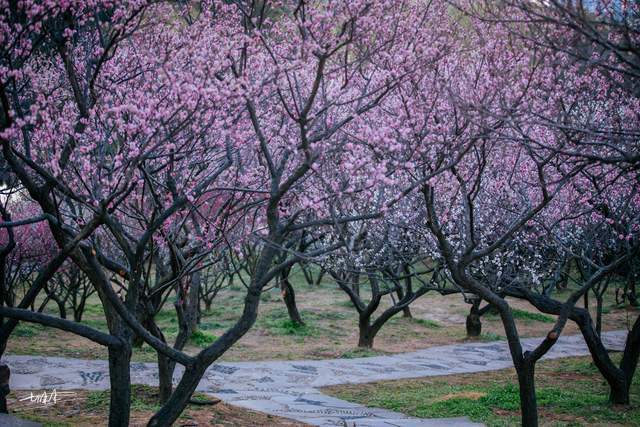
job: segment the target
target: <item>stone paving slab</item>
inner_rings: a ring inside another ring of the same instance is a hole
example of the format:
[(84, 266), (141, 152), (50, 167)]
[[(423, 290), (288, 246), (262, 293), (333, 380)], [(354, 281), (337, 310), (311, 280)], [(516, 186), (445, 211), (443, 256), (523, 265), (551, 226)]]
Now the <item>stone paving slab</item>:
[[(217, 363), (208, 369), (196, 390), (213, 395), (231, 404), (320, 426), (380, 427), (479, 426), (466, 418), (444, 419), (418, 419), (386, 410), (366, 407), (325, 395), (318, 388), (331, 385), (364, 383), (376, 381), (471, 373), (508, 368), (513, 364), (505, 341), (484, 343), (467, 343), (436, 347), (395, 355), (347, 359)], [(8, 355), (3, 359), (11, 368), (11, 389), (85, 389), (100, 390), (109, 388), (108, 365), (106, 361), (51, 357)], [(545, 358), (550, 359), (565, 357), (588, 355), (588, 349), (580, 335), (561, 337)], [(154, 363), (131, 363), (132, 383), (157, 385), (158, 373)], [(608, 349), (615, 350), (623, 349), (627, 331), (604, 332), (603, 340)], [(525, 350), (534, 347), (541, 339), (523, 339)], [(178, 366), (174, 381), (179, 381), (183, 368)]]
[(42, 424), (26, 420), (20, 419), (8, 414), (0, 413), (0, 426), (5, 427), (42, 427)]

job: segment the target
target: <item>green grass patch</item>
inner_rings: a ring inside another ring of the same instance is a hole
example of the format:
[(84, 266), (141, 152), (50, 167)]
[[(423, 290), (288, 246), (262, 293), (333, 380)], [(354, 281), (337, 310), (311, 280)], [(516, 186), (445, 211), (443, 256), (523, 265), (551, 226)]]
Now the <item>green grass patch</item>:
[[(488, 427), (519, 425), (519, 414), (520, 404), (518, 386), (513, 369), (499, 371), (409, 380), (390, 381), (368, 384), (328, 387), (325, 392), (346, 400), (400, 412), (422, 418), (468, 417), (473, 421), (485, 423)], [(558, 426), (595, 425), (609, 425), (614, 424), (634, 426), (640, 425), (640, 374), (636, 373), (631, 389), (632, 405), (625, 407), (613, 406), (608, 403), (608, 386), (590, 360), (583, 357), (540, 362), (536, 377), (540, 424)], [(618, 360), (620, 356), (615, 354), (614, 359)]]
[(326, 320), (342, 320), (350, 318), (352, 316), (348, 313), (331, 311), (318, 311), (320, 312), (305, 312), (305, 315), (309, 316), (310, 313), (311, 313), (311, 319)]
[(336, 305), (347, 308), (354, 309), (354, 306), (351, 300), (341, 300), (343, 301), (339, 301)]
[(76, 424), (70, 423), (72, 422), (51, 421), (48, 416), (36, 414), (30, 414), (21, 412), (19, 415), (20, 418), (23, 419), (39, 423), (46, 427), (75, 427)]
[[(131, 385), (131, 410), (150, 411), (156, 411), (159, 409), (158, 392), (156, 388), (145, 385)], [(110, 399), (110, 392), (108, 389), (103, 391), (93, 391), (88, 394), (84, 406), (86, 410), (93, 411), (103, 411), (108, 410)]]
[(536, 321), (546, 323), (554, 323), (556, 319), (546, 314), (530, 312), (525, 310), (517, 309), (512, 309), (512, 312), (515, 319), (523, 320), (526, 322)]
[(164, 309), (166, 310), (162, 310), (156, 314), (154, 319), (158, 324), (163, 323), (177, 323), (177, 315), (175, 311), (173, 310), (168, 310)]
[(413, 318), (413, 322), (423, 326), (427, 328), (440, 328), (442, 325), (438, 322), (434, 320), (429, 319), (425, 319)]
[(225, 328), (229, 326), (228, 322), (211, 321), (209, 322), (201, 322), (199, 326), (201, 329), (206, 330), (216, 329)]
[(104, 317), (104, 310), (101, 304), (87, 304), (86, 303), (84, 312), (82, 317), (89, 316)]
[(190, 341), (194, 344), (200, 347), (206, 347), (210, 345), (217, 340), (216, 336), (207, 332), (200, 330), (195, 330), (190, 337)]
[(504, 340), (505, 338), (502, 336), (498, 334), (490, 332), (485, 332), (487, 333), (482, 333), (479, 338), (480, 342), (481, 341), (487, 342)]
[(45, 329), (45, 327), (41, 325), (37, 324), (27, 323), (19, 323), (15, 328), (12, 335), (19, 337), (33, 337), (37, 335)]
[(319, 329), (310, 323), (312, 318), (316, 317), (313, 313), (301, 312), (301, 316), (306, 324), (298, 324), (290, 319), (285, 309), (278, 308), (266, 313), (258, 323), (259, 327), (260, 327), (275, 335), (288, 335), (300, 337), (307, 337), (319, 335)]
[(225, 320), (234, 319), (237, 315), (239, 308), (235, 307), (231, 301), (226, 305), (215, 305), (209, 310), (203, 311), (203, 318), (207, 318), (212, 317), (218, 320)]
[(86, 318), (80, 322), (90, 327), (98, 330), (104, 332), (108, 332), (108, 326), (105, 318), (99, 319), (86, 319)]
[[(549, 323), (554, 323), (555, 319), (551, 316), (542, 313), (530, 312), (522, 309), (512, 308), (512, 313), (514, 318), (520, 320), (524, 321), (526, 323), (536, 322)], [(488, 320), (499, 321), (500, 317), (499, 313), (491, 311), (485, 314), (484, 314), (482, 318)]]

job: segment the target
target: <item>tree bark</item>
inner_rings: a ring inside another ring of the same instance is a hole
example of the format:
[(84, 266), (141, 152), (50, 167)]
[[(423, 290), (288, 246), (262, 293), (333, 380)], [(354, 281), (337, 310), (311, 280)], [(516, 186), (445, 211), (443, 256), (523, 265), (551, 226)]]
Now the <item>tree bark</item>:
[[(610, 402), (614, 404), (629, 404), (629, 390), (640, 352), (640, 315), (628, 335), (620, 367), (616, 366), (609, 356), (600, 336), (596, 331), (589, 310), (575, 306), (568, 317), (577, 324), (583, 336), (595, 365), (610, 387)], [(558, 315), (561, 310), (561, 303), (548, 297), (527, 292), (512, 292), (511, 296), (526, 299), (540, 311), (547, 314)]]
[(206, 365), (202, 363), (197, 363), (186, 370), (175, 390), (171, 395), (167, 402), (163, 405), (159, 411), (154, 414), (147, 425), (149, 427), (168, 427), (172, 426), (174, 422), (180, 415), (188, 403), (195, 390), (206, 370)]
[(534, 376), (535, 370), (535, 362), (524, 362), (516, 369), (519, 383), (519, 392), (521, 404), (521, 418), (523, 427), (538, 427), (537, 404), (535, 386), (535, 380)]
[(129, 426), (129, 422), (131, 394), (130, 369), (131, 350), (129, 346), (125, 345), (117, 348), (109, 348), (109, 364), (110, 388), (109, 427), (125, 427)]
[(280, 285), (281, 293), (287, 309), (288, 313), (290, 319), (293, 323), (301, 326), (305, 324), (302, 318), (298, 309), (296, 301), (295, 294), (293, 287), (288, 280), (288, 272), (283, 273), (280, 280)]
[(629, 391), (638, 363), (640, 356), (640, 317), (639, 315), (628, 334), (622, 359), (620, 364), (620, 368), (623, 372), (626, 380), (626, 385), (627, 405), (628, 401)]
[(169, 400), (173, 391), (173, 374), (175, 366), (168, 357), (159, 352), (157, 353), (158, 362), (159, 386), (159, 401), (162, 406)]
[(380, 328), (375, 325), (371, 325), (371, 314), (361, 313), (359, 319), (359, 331), (358, 348), (364, 348), (369, 349), (373, 348), (374, 340)]
[[(413, 318), (409, 305), (406, 305), (402, 310), (404, 319), (405, 318)], [(403, 300), (405, 296), (404, 292), (401, 287), (399, 287), (396, 293), (400, 302), (401, 301)]]
[[(243, 312), (238, 321), (210, 346), (198, 354), (194, 363), (189, 366), (185, 366), (185, 371), (180, 381), (168, 400), (149, 420), (148, 427), (170, 427), (183, 411), (205, 372), (207, 367), (220, 357), (250, 329), (255, 322), (260, 301), (260, 295), (263, 288), (269, 280), (265, 278), (276, 255), (276, 250), (271, 248), (264, 248), (256, 265), (255, 272), (245, 298)], [(275, 236), (270, 236), (272, 241), (278, 243), (281, 241)]]
[(474, 302), (471, 305), (470, 312), (466, 319), (466, 329), (467, 337), (476, 337), (481, 336), (482, 326), (479, 307), (480, 303), (480, 299), (472, 301)]

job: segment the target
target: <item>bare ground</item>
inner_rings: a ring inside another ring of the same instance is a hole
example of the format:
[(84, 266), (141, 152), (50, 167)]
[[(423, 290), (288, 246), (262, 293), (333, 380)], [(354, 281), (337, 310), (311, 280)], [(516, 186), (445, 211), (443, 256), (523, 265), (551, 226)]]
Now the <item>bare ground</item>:
[[(304, 328), (294, 328), (288, 320), (285, 308), (277, 289), (266, 291), (263, 295), (257, 323), (242, 339), (223, 356), (225, 361), (288, 359), (314, 359), (362, 356), (387, 353), (405, 352), (428, 347), (467, 341), (464, 323), (469, 307), (459, 295), (443, 296), (433, 293), (425, 295), (411, 306), (414, 319), (407, 319), (398, 314), (385, 325), (375, 340), (374, 349), (364, 351), (357, 349), (357, 314), (345, 294), (329, 281), (323, 283), (318, 287), (311, 287), (299, 280), (294, 282), (299, 307), (307, 324)], [(103, 347), (69, 333), (21, 323), (10, 341), (8, 351), (13, 354), (35, 354), (87, 358), (106, 358), (107, 354)], [(242, 308), (243, 290), (239, 287), (221, 291), (209, 312), (203, 313), (200, 328), (204, 339), (194, 339), (187, 347), (187, 352), (194, 353), (223, 333), (237, 318)], [(539, 319), (529, 313), (538, 313), (526, 302), (514, 300), (510, 304), (517, 310), (517, 324), (522, 337), (544, 336), (553, 324), (553, 316), (543, 316)], [(627, 329), (638, 314), (638, 309), (616, 306), (612, 296), (608, 296), (605, 305), (603, 330)], [(483, 334), (479, 340), (503, 340), (504, 334), (499, 316), (489, 314), (483, 317)], [(97, 300), (91, 300), (84, 322), (93, 327), (106, 328), (102, 311)], [(173, 311), (168, 309), (159, 314), (158, 321), (169, 340), (177, 334), (177, 324)], [(155, 361), (155, 351), (145, 345), (134, 351), (134, 361)], [(579, 333), (578, 328), (570, 322), (565, 329), (565, 334)], [(390, 303), (385, 300), (379, 311)], [(56, 314), (55, 307), (50, 306), (51, 313)]]

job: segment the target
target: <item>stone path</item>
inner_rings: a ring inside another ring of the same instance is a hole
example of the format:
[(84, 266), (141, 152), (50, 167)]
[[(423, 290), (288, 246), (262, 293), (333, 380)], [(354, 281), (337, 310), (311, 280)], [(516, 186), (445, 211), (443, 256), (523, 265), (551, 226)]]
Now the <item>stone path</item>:
[[(320, 426), (378, 427), (479, 426), (465, 418), (424, 420), (413, 418), (386, 410), (371, 408), (337, 399), (323, 394), (318, 388), (330, 385), (467, 373), (501, 369), (513, 366), (505, 341), (486, 343), (469, 343), (430, 348), (409, 353), (365, 358), (304, 361), (277, 361), (222, 363), (212, 365), (199, 385), (198, 390), (215, 396), (231, 404)], [(109, 387), (107, 361), (50, 357), (9, 355), (4, 359), (11, 367), (11, 389), (105, 389)], [(589, 355), (581, 336), (563, 336), (545, 358), (555, 358)], [(157, 386), (157, 370), (152, 363), (131, 363), (132, 382)], [(607, 348), (614, 350), (622, 350), (627, 331), (605, 332), (604, 339)], [(533, 347), (540, 339), (524, 339), (524, 347)], [(177, 371), (176, 380), (182, 373)]]

